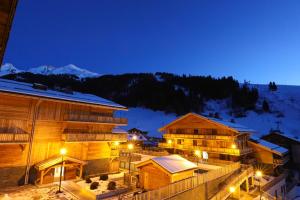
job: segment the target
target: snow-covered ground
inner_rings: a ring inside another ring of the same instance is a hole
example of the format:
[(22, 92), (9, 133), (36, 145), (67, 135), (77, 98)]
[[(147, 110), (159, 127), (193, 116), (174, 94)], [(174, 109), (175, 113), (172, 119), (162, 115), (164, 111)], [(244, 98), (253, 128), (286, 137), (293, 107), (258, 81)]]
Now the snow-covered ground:
[(98, 188), (94, 190), (90, 190), (90, 187), (91, 183), (86, 183), (85, 180), (84, 180), (77, 182), (77, 184), (89, 191), (97, 195), (99, 194), (103, 194), (111, 191), (107, 189), (107, 188), (110, 181), (115, 181), (116, 183), (116, 189), (124, 188), (126, 187), (123, 183), (124, 172), (121, 172), (117, 174), (113, 174), (109, 175), (109, 179), (105, 181), (101, 180), (99, 180), (99, 176), (97, 177), (91, 178), (92, 182), (99, 182), (99, 184)]
[[(268, 101), (271, 111), (270, 113), (265, 113), (261, 111), (249, 111), (246, 113), (246, 117), (239, 118), (235, 118), (230, 115), (230, 109), (225, 100), (219, 101), (210, 101), (206, 103), (205, 111), (203, 114), (218, 112), (224, 121), (234, 119), (235, 122), (257, 131), (257, 136), (266, 134), (272, 129), (276, 129), (278, 128), (285, 133), (295, 136), (300, 136), (300, 86), (278, 86), (278, 90), (274, 92), (269, 91), (267, 85), (252, 85), (258, 88), (259, 92), (259, 100), (257, 104), (257, 109), (260, 110), (264, 99)], [(175, 114), (166, 114), (160, 111), (153, 111), (149, 109), (141, 108), (129, 108), (128, 112), (123, 111), (117, 114), (128, 119), (128, 126), (123, 129), (127, 130), (134, 127), (146, 131), (148, 131), (151, 136), (161, 137), (162, 134), (157, 131), (160, 128), (177, 118)]]
[(74, 196), (66, 192), (61, 193), (57, 194), (56, 193), (58, 189), (58, 186), (55, 186), (40, 188), (33, 186), (23, 186), (21, 187), (17, 187), (15, 191), (13, 191), (2, 193), (0, 191), (0, 200), (55, 200), (59, 199), (70, 200), (78, 200)]

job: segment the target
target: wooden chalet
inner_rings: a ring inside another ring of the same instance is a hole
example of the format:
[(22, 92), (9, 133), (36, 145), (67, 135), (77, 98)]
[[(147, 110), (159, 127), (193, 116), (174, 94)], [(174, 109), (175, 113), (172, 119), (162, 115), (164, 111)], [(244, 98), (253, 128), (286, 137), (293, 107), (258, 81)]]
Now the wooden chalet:
[(3, 60), (4, 54), (9, 36), (16, 8), (18, 0), (1, 0), (0, 3), (0, 69)]
[(280, 132), (281, 131), (275, 131), (263, 136), (262, 139), (278, 145), (283, 147), (289, 150), (289, 152), (292, 163), (300, 167), (300, 138), (298, 137), (293, 136), (289, 134), (285, 134)]
[(122, 110), (127, 111), (126, 107), (120, 105), (105, 99), (92, 95), (69, 91), (65, 92), (50, 90), (45, 86), (37, 84), (32, 84), (0, 79), (0, 187), (3, 186), (32, 183), (48, 183), (56, 180), (56, 177), (60, 170), (58, 166), (61, 164), (59, 152), (62, 147), (67, 150), (64, 162), (64, 179), (70, 179), (110, 172), (118, 171), (119, 167), (117, 142), (127, 142), (127, 134), (118, 132), (114, 127), (127, 125), (127, 119), (123, 118), (118, 118), (114, 116), (115, 111)]
[(165, 142), (159, 143), (159, 147), (167, 149), (177, 153), (180, 153), (188, 155), (194, 155), (195, 150), (200, 150), (202, 159), (207, 159), (211, 158), (225, 160), (237, 161), (247, 157), (252, 151), (247, 142), (249, 138), (250, 133), (254, 132), (254, 131), (238, 124), (231, 123), (209, 118), (193, 113), (189, 113), (158, 129), (163, 135)]
[(150, 190), (156, 189), (181, 180), (194, 176), (194, 172), (197, 167), (197, 165), (185, 159), (178, 155), (170, 155), (168, 156), (154, 157), (138, 164), (136, 166), (139, 170), (140, 177), (139, 178), (140, 185), (143, 189)]
[(290, 157), (289, 156), (289, 150), (285, 148), (257, 137), (253, 136), (251, 136), (249, 141), (248, 142), (254, 151), (254, 155), (256, 160), (261, 168), (263, 164), (265, 172), (273, 173), (280, 169), (281, 169), (281, 167), (288, 163)]

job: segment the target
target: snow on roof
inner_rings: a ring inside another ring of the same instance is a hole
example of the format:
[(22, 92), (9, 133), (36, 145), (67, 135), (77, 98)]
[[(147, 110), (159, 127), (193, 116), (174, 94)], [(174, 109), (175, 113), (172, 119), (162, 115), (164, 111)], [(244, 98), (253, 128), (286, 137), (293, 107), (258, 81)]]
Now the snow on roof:
[(288, 153), (288, 149), (285, 148), (280, 146), (267, 141), (259, 138), (255, 136), (251, 136), (250, 139), (251, 140), (255, 143), (263, 146), (278, 154), (284, 154)]
[(137, 134), (133, 133), (135, 134), (129, 133), (128, 136), (128, 140), (130, 141), (134, 140), (139, 141), (147, 141), (147, 139), (144, 135), (140, 134)]
[(119, 127), (115, 127), (114, 129), (113, 127), (112, 133), (127, 133), (127, 131)]
[(164, 156), (151, 158), (152, 162), (153, 161), (169, 172), (172, 173), (176, 173), (180, 172), (197, 168), (197, 165), (185, 159), (178, 155), (170, 155), (168, 156)]
[(36, 89), (32, 87), (32, 84), (14, 81), (4, 79), (0, 79), (0, 91), (21, 94), (34, 96), (60, 100), (78, 102), (82, 103), (98, 105), (114, 107), (119, 108), (125, 109), (127, 108), (123, 106), (103, 98), (90, 94), (85, 94), (77, 92), (74, 92), (71, 94), (57, 91), (48, 89), (49, 90), (44, 90)]
[(238, 124), (227, 121), (222, 120), (214, 118), (209, 118), (208, 116), (208, 120), (209, 119), (216, 122), (224, 125), (228, 127), (236, 130), (240, 132), (256, 132), (256, 131), (247, 127), (243, 125)]
[(275, 133), (284, 137), (288, 138), (297, 142), (300, 142), (300, 138), (297, 136), (296, 136), (289, 134), (284, 133), (272, 132)]

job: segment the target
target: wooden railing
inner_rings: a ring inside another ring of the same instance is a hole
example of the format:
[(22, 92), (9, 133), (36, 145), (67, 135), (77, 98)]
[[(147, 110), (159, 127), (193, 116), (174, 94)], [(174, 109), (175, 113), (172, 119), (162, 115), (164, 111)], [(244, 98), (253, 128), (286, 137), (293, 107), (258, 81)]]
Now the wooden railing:
[(64, 133), (62, 134), (63, 140), (65, 140), (67, 142), (81, 142), (100, 141), (115, 141), (126, 142), (127, 140), (127, 134), (123, 134), (103, 133)]
[(235, 188), (240, 186), (245, 179), (251, 176), (253, 176), (253, 167), (248, 166), (250, 167), (245, 168), (237, 175), (235, 175), (228, 178), (230, 179), (226, 181), (226, 184), (221, 190), (211, 197), (210, 196), (210, 200), (222, 200), (227, 199), (230, 195), (229, 187), (231, 186), (235, 187)]
[(215, 140), (213, 139), (224, 140), (231, 140), (231, 141), (236, 138), (235, 136), (223, 135), (217, 135), (201, 134), (164, 134), (163, 137), (167, 139), (175, 139), (173, 138), (180, 139), (208, 139)]
[(0, 143), (28, 143), (29, 139), (29, 134), (25, 133), (0, 133)]
[(284, 179), (288, 176), (288, 172), (286, 169), (284, 172), (277, 177), (276, 177), (269, 182), (263, 186), (262, 185), (262, 190), (267, 192), (269, 190), (274, 186), (280, 182), (280, 181)]
[(64, 117), (64, 121), (68, 121), (83, 122), (87, 122), (104, 123), (109, 123), (123, 125), (127, 125), (128, 121), (126, 118), (119, 118), (108, 116), (92, 115), (84, 114), (78, 115), (80, 114), (66, 114)]
[(177, 195), (183, 192), (188, 191), (205, 183), (216, 179), (226, 175), (232, 173), (237, 170), (239, 170), (241, 166), (240, 163), (233, 163), (233, 164), (223, 167), (219, 169), (210, 171), (206, 173), (202, 174), (182, 180), (171, 184), (160, 188), (155, 190), (150, 191), (136, 195), (134, 199), (137, 200), (154, 200), (167, 199)]
[(158, 146), (162, 148), (172, 148), (184, 150), (198, 150), (205, 151), (213, 153), (220, 153), (232, 155), (237, 155), (237, 156), (245, 154), (250, 153), (253, 151), (251, 148), (238, 149), (228, 148), (210, 147), (199, 146), (187, 145), (177, 144), (159, 143), (159, 145)]

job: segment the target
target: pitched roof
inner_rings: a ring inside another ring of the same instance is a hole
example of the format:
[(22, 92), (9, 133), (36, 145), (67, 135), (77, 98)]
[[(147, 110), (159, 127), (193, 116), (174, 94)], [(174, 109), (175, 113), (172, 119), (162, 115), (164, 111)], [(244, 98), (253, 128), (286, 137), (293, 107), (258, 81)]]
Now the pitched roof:
[(245, 126), (240, 124), (234, 123), (227, 121), (222, 120), (214, 118), (207, 118), (212, 120), (214, 121), (222, 124), (226, 126), (236, 130), (240, 132), (251, 132), (249, 133), (257, 132), (253, 129), (251, 129)]
[(279, 155), (283, 155), (288, 153), (288, 149), (285, 148), (280, 146), (267, 141), (254, 136), (251, 136), (250, 138), (250, 142), (252, 142), (258, 145), (262, 146), (266, 149), (267, 149)]
[[(167, 156), (154, 157), (152, 158), (150, 160), (151, 161), (155, 163), (167, 171), (172, 174), (181, 172), (189, 170), (192, 170), (197, 168), (197, 165), (185, 159), (178, 155), (169, 155)], [(139, 167), (149, 163), (149, 160), (148, 161), (146, 161), (137, 165), (137, 167)]]
[[(36, 164), (35, 163), (35, 168), (40, 171), (41, 170), (43, 170), (50, 167), (58, 164), (61, 163), (62, 159), (62, 157), (60, 156), (57, 156), (50, 158), (46, 160), (40, 162)], [(78, 163), (84, 165), (88, 162), (86, 162), (81, 160), (66, 156), (64, 156), (64, 161), (68, 161)]]
[(214, 124), (218, 126), (222, 126), (223, 127), (231, 130), (235, 132), (241, 132), (239, 133), (246, 132), (255, 132), (255, 130), (248, 128), (245, 126), (238, 124), (229, 122), (214, 118), (210, 118), (194, 113), (189, 113), (187, 114), (182, 116), (178, 118), (170, 123), (159, 129), (159, 131), (161, 131), (166, 128), (175, 123), (189, 116), (194, 116), (199, 118), (203, 120), (209, 121), (209, 122)]
[(65, 101), (68, 101), (81, 103), (88, 104), (105, 106), (117, 108), (126, 110), (127, 108), (123, 106), (103, 98), (91, 94), (87, 94), (76, 92), (74, 92), (71, 94), (48, 89), (44, 90), (36, 89), (32, 87), (34, 85), (27, 83), (14, 81), (10, 80), (2, 79), (0, 77), (0, 92), (5, 92), (26, 95), (40, 97)]

